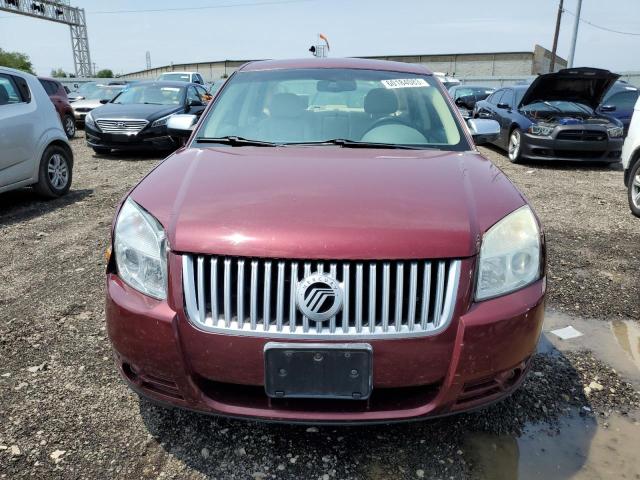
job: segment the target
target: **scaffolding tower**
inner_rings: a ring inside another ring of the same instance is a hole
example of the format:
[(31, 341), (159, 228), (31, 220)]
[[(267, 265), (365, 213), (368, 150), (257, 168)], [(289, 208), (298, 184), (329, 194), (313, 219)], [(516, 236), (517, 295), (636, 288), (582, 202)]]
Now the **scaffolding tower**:
[(5, 11), (13, 13), (69, 25), (76, 77), (89, 77), (93, 76), (90, 54), (85, 14), (84, 9), (70, 6), (69, 0), (42, 0), (38, 1), (26, 0), (0, 0), (0, 11)]

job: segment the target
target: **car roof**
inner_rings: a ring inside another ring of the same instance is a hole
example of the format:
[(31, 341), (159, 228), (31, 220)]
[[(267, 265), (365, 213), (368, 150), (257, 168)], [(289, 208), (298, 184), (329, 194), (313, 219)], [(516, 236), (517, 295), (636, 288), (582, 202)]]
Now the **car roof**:
[(250, 62), (242, 66), (239, 70), (244, 71), (280, 70), (297, 69), (312, 69), (316, 68), (337, 69), (360, 69), (390, 71), (428, 75), (433, 73), (423, 65), (381, 60), (354, 58), (306, 58), (304, 59), (272, 60), (266, 60)]
[[(156, 85), (168, 87), (185, 87), (191, 85), (195, 86), (200, 84), (195, 84), (195, 83), (176, 81), (149, 80), (151, 81), (140, 81), (135, 83), (135, 87), (142, 86), (147, 86)], [(124, 87), (124, 85), (112, 85), (111, 87), (118, 87), (116, 86)]]
[(22, 76), (25, 78), (29, 77), (36, 78), (38, 78), (31, 74), (24, 71), (7, 67), (1, 66), (0, 67), (0, 71), (1, 71), (8, 74)]
[(198, 73), (199, 72), (191, 71), (171, 71), (169, 72), (164, 72), (160, 74), (160, 76), (164, 75), (173, 74), (189, 74), (189, 75)]

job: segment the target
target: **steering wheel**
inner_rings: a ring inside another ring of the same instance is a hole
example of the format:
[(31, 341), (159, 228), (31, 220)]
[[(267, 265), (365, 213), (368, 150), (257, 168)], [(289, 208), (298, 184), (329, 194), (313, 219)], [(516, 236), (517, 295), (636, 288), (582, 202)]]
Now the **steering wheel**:
[(381, 126), (388, 125), (402, 125), (412, 129), (416, 130), (414, 126), (410, 124), (405, 120), (398, 117), (392, 117), (388, 116), (379, 119), (369, 126), (369, 128), (362, 134), (361, 139), (365, 137), (370, 131)]

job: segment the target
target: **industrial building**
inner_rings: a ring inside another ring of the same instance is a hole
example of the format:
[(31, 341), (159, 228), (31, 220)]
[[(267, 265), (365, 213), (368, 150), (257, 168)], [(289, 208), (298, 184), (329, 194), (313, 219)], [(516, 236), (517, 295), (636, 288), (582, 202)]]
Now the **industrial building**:
[[(549, 71), (551, 52), (543, 47), (535, 45), (533, 51), (478, 53), (372, 56), (366, 56), (361, 58), (380, 59), (423, 64), (432, 70), (445, 73), (463, 79), (470, 77), (500, 77), (510, 78), (514, 77), (525, 78)], [(141, 79), (154, 79), (163, 72), (176, 71), (197, 71), (207, 79), (211, 81), (228, 76), (242, 65), (251, 60), (222, 60), (206, 62), (174, 64), (128, 73), (120, 78)], [(567, 60), (556, 56), (555, 70), (566, 68)]]

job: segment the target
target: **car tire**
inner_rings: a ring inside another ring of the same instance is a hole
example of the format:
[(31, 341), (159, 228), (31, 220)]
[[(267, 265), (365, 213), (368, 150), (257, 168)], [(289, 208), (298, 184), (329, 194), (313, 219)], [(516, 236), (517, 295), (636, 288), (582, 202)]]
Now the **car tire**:
[(99, 147), (93, 147), (94, 152), (99, 155), (106, 155), (111, 153), (111, 149), (107, 148)]
[(518, 128), (514, 128), (509, 135), (507, 147), (507, 152), (509, 161), (516, 164), (522, 162), (522, 131)]
[(72, 139), (76, 133), (76, 124), (75, 119), (73, 115), (68, 114), (63, 117), (62, 122), (65, 133), (68, 139)]
[(67, 193), (71, 187), (73, 166), (72, 159), (70, 152), (61, 146), (55, 145), (51, 145), (45, 151), (40, 162), (38, 182), (34, 187), (37, 193), (46, 198), (57, 198)]
[(628, 183), (628, 198), (629, 204), (631, 211), (636, 217), (640, 217), (640, 160), (639, 158), (632, 167), (630, 171)]

